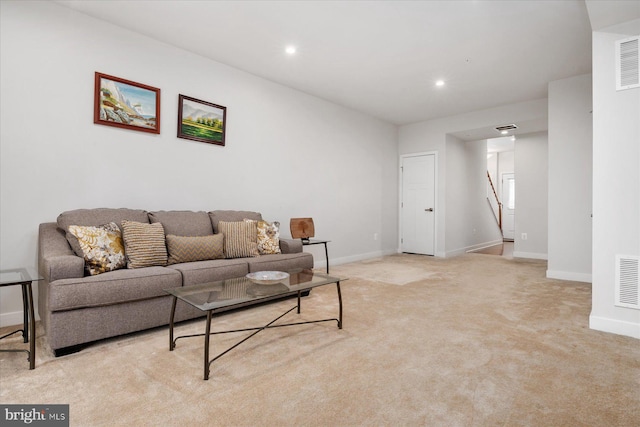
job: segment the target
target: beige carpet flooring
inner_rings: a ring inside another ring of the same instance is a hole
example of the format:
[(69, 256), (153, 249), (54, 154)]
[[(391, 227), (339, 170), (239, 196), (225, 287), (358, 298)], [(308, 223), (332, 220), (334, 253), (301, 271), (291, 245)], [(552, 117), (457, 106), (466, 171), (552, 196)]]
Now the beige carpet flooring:
[[(266, 330), (213, 363), (210, 381), (202, 381), (202, 338), (182, 339), (174, 352), (169, 352), (167, 327), (97, 343), (76, 354), (54, 358), (40, 331), (36, 370), (30, 371), (24, 354), (0, 354), (0, 402), (5, 403), (70, 404), (71, 426), (426, 426), (640, 426), (640, 340), (589, 330), (591, 294), (590, 284), (545, 279), (546, 262), (509, 260), (499, 256), (468, 254), (448, 260), (414, 255), (399, 255), (334, 267), (331, 273), (351, 276), (343, 282), (344, 329), (338, 330), (334, 322)], [(295, 303), (290, 300), (220, 316), (214, 326), (221, 329), (264, 324)], [(338, 311), (335, 285), (316, 289), (303, 302), (303, 314), (290, 314), (284, 320), (334, 317)], [(239, 340), (234, 333), (212, 338), (212, 353)], [(193, 321), (180, 325), (179, 332), (202, 332), (204, 321)]]

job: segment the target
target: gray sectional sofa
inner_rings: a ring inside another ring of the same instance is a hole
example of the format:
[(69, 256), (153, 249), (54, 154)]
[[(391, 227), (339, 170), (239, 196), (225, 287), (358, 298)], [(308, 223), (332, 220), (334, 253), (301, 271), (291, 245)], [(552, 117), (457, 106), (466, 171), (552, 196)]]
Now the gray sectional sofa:
[[(202, 236), (218, 234), (218, 221), (241, 221), (245, 219), (262, 220), (261, 213), (245, 211), (164, 211), (148, 212), (144, 210), (99, 208), (68, 211), (60, 214), (56, 222), (40, 223), (38, 245), (39, 271), (44, 279), (38, 283), (38, 311), (46, 332), (48, 343), (57, 356), (80, 350), (83, 345), (98, 340), (143, 330), (168, 324), (172, 299), (164, 289), (242, 276), (251, 272), (271, 270), (313, 269), (313, 256), (303, 251), (301, 241), (280, 239), (281, 254), (271, 254), (247, 258), (217, 259), (132, 269), (121, 269), (92, 276), (85, 275), (84, 258), (75, 254), (66, 235), (70, 225), (97, 226), (113, 222), (119, 225), (124, 220), (146, 223), (161, 222), (166, 234), (181, 236)], [(185, 304), (177, 304), (176, 322), (203, 316), (202, 312)]]

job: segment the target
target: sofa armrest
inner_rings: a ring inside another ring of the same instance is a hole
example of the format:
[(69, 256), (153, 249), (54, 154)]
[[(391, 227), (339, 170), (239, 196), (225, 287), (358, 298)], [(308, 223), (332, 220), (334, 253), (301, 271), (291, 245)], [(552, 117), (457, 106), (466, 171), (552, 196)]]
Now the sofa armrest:
[(56, 223), (44, 223), (39, 226), (38, 254), (39, 256), (39, 273), (45, 278), (46, 282), (51, 282), (59, 279), (70, 278), (79, 278), (84, 276), (84, 259), (74, 254), (66, 238), (64, 231), (58, 228)]
[(303, 250), (303, 246), (301, 240), (297, 239), (284, 239), (280, 238), (280, 249), (283, 254), (288, 254), (301, 253)]

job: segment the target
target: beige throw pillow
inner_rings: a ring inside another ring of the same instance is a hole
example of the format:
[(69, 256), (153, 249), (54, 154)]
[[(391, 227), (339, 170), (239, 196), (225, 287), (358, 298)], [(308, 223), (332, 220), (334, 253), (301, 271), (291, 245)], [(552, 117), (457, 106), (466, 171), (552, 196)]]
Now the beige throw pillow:
[(281, 250), (279, 244), (279, 222), (270, 223), (266, 221), (262, 220), (257, 222), (257, 243), (259, 254), (280, 254)]
[(90, 275), (95, 275), (127, 267), (126, 266), (125, 252), (122, 240), (121, 232), (116, 223), (111, 223), (98, 226), (82, 226), (72, 225), (68, 227), (68, 231), (77, 239), (85, 262), (85, 270)]
[(248, 221), (230, 222), (220, 221), (218, 224), (218, 229), (224, 236), (224, 252), (226, 258), (238, 258), (259, 256), (257, 245), (257, 221), (246, 220)]
[(166, 239), (168, 254), (168, 264), (172, 264), (205, 260), (224, 258), (224, 236), (220, 234), (204, 236), (185, 236), (167, 235)]
[(161, 223), (157, 223), (151, 224), (125, 220), (121, 223), (123, 231), (123, 237), (127, 262), (127, 269), (139, 268), (153, 266), (165, 266), (167, 263), (167, 252), (165, 244), (165, 238), (164, 229)]

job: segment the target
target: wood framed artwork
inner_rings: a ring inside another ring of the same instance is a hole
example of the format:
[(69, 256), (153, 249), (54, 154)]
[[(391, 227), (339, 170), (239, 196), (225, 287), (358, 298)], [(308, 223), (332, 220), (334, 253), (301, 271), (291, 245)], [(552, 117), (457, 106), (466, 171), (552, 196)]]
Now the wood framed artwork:
[(177, 137), (196, 141), (225, 146), (226, 122), (226, 107), (193, 98), (183, 95), (179, 95), (178, 118), (178, 126)]
[(96, 72), (95, 77), (94, 112), (94, 123), (99, 124), (158, 134), (160, 133), (160, 89), (120, 78)]

